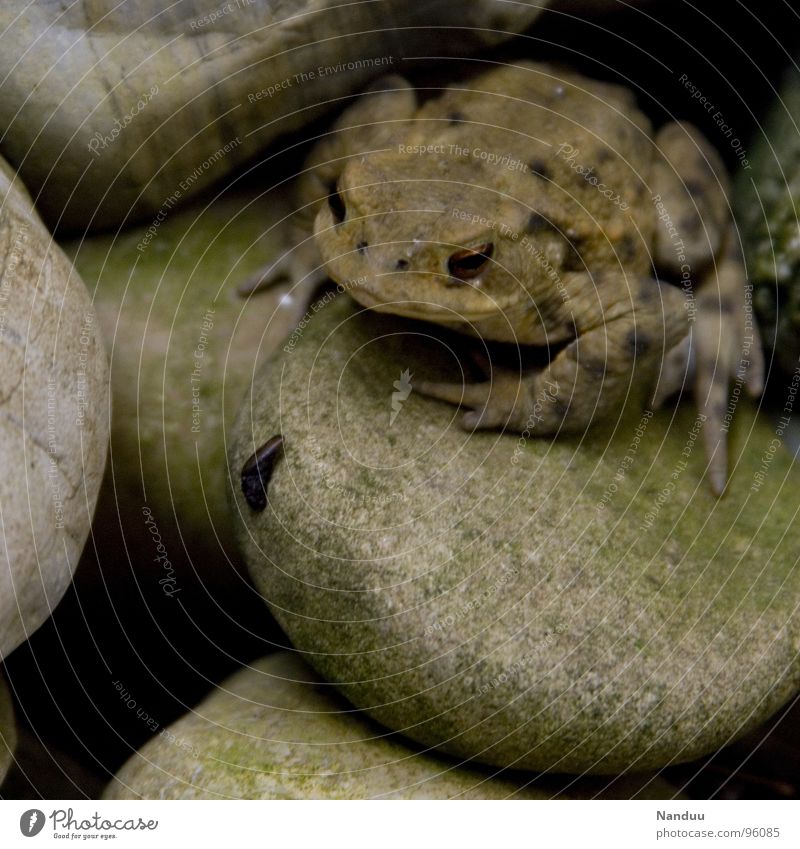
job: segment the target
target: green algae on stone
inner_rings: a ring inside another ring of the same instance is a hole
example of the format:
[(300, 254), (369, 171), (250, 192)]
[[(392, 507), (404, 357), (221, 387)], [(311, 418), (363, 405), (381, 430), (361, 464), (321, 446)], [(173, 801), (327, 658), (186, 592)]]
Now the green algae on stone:
[(236, 798), (249, 799), (348, 799), (381, 798), (428, 799), (675, 798), (678, 792), (660, 779), (644, 776), (607, 781), (594, 779), (571, 781), (518, 773), (498, 774), (417, 750), (352, 709), (331, 687), (323, 684), (294, 654), (280, 653), (258, 661), (234, 674), (190, 713), (164, 730), (124, 765), (106, 791), (105, 799), (157, 798), (162, 799)]
[(145, 226), (116, 235), (95, 236), (64, 246), (94, 292), (100, 325), (110, 353), (113, 406), (110, 465), (96, 524), (97, 545), (103, 569), (121, 568), (120, 545), (134, 564), (143, 583), (161, 582), (164, 593), (176, 596), (199, 577), (212, 594), (234, 591), (241, 580), (227, 566), (238, 561), (226, 502), (225, 435), (258, 361), (276, 346), (291, 325), (292, 313), (279, 307), (280, 291), (241, 297), (236, 286), (284, 248), (278, 222), (285, 212), (285, 202), (273, 191), (266, 197), (248, 192), (177, 211), (160, 223), (154, 236)]
[[(460, 379), (464, 342), (422, 325), (361, 311), (344, 298), (315, 312), (284, 346), (284, 355), (262, 368), (242, 407), (229, 457), (233, 504), (241, 545), (254, 581), (295, 647), (354, 704), (391, 729), (459, 757), (542, 771), (606, 773), (655, 768), (703, 755), (747, 732), (779, 708), (798, 688), (800, 574), (792, 535), (800, 502), (798, 473), (775, 432), (742, 401), (731, 430), (731, 481), (723, 499), (713, 498), (703, 477), (705, 463), (696, 413), (689, 407), (652, 413), (632, 408), (581, 438), (529, 439), (513, 434), (461, 431), (456, 408), (418, 396), (398, 397), (397, 383), (407, 370), (412, 380)], [(284, 451), (268, 485), (268, 505), (262, 513), (251, 510), (239, 490), (237, 475), (248, 455), (277, 432), (284, 436)]]
[(752, 140), (751, 169), (741, 169), (736, 181), (734, 200), (738, 223), (741, 229), (749, 278), (753, 285), (753, 301), (767, 348), (774, 352), (777, 365), (784, 373), (793, 374), (800, 364), (800, 219), (798, 215), (798, 203), (800, 199), (800, 72), (793, 67), (785, 78), (778, 94), (765, 119), (763, 129)]

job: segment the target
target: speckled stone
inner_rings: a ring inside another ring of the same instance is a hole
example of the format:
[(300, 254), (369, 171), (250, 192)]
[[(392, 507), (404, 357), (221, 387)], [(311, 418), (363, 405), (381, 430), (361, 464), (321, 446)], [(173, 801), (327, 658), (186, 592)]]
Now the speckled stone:
[[(459, 757), (542, 771), (606, 773), (659, 767), (711, 752), (759, 724), (798, 689), (800, 575), (793, 530), (800, 501), (800, 478), (778, 435), (742, 401), (731, 432), (732, 478), (725, 498), (714, 499), (703, 476), (704, 458), (692, 405), (647, 416), (633, 408), (581, 438), (528, 440), (512, 434), (462, 432), (454, 407), (403, 391), (403, 371), (413, 380), (458, 379), (466, 342), (423, 325), (359, 311), (345, 298), (312, 312), (286, 344), (283, 357), (261, 369), (242, 408), (228, 458), (239, 539), (255, 583), (296, 648), (352, 701), (388, 727)], [(238, 474), (249, 455), (276, 432), (284, 436), (284, 451), (269, 482), (268, 507), (252, 511), (239, 490)]]
[(747, 146), (752, 152), (746, 167), (739, 168), (735, 186), (734, 201), (737, 221), (740, 226), (749, 278), (753, 285), (753, 301), (767, 348), (774, 353), (774, 363), (784, 374), (793, 375), (800, 365), (800, 227), (798, 223), (797, 204), (800, 193), (800, 134), (796, 128), (800, 116), (800, 73), (794, 66), (787, 74), (779, 91), (765, 118), (763, 128), (757, 132)]
[(501, 776), (489, 770), (461, 765), (449, 759), (419, 751), (355, 711), (328, 685), (323, 685), (306, 665), (291, 653), (280, 653), (258, 661), (234, 674), (190, 713), (166, 729), (127, 762), (105, 792), (105, 799), (160, 798), (166, 799), (233, 798), (262, 799), (348, 799), (381, 798), (427, 799), (672, 798), (680, 794), (659, 778), (644, 776), (607, 780), (592, 779), (568, 780), (511, 772)]

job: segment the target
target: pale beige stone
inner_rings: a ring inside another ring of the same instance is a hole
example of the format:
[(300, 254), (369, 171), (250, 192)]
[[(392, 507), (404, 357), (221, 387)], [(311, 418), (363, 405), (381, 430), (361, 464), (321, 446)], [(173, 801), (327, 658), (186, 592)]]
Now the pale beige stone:
[(0, 159), (0, 362), (0, 501), (0, 655), (4, 657), (31, 634), (47, 619), (69, 585), (90, 527), (107, 453), (109, 413), (106, 358), (92, 304), (83, 282), (41, 222), (24, 187), (8, 165)]

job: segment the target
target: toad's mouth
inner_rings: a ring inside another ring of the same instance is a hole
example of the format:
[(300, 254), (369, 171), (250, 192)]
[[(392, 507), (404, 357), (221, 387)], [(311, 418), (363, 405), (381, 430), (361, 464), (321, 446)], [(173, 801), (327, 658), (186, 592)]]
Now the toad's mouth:
[(434, 302), (418, 300), (389, 299), (380, 297), (362, 285), (348, 287), (346, 284), (340, 284), (358, 303), (376, 312), (393, 314), (407, 318), (425, 321), (433, 321), (440, 324), (461, 324), (478, 322), (493, 318), (504, 312), (503, 304), (495, 303), (489, 308), (481, 310), (457, 309), (443, 306)]

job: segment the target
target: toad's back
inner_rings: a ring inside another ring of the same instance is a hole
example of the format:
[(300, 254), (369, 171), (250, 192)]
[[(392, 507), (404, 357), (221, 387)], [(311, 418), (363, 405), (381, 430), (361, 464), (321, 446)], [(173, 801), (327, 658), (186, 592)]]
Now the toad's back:
[(651, 123), (637, 108), (632, 93), (618, 86), (596, 81), (543, 64), (525, 63), (498, 67), (453, 87), (423, 104), (403, 135), (407, 145), (436, 150), (441, 172), (453, 171), (461, 180), (468, 171), (490, 189), (526, 204), (552, 221), (570, 221), (571, 237), (580, 245), (584, 262), (621, 262), (629, 270), (647, 263), (654, 222), (648, 183), (654, 155)]

